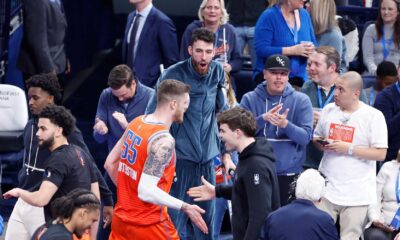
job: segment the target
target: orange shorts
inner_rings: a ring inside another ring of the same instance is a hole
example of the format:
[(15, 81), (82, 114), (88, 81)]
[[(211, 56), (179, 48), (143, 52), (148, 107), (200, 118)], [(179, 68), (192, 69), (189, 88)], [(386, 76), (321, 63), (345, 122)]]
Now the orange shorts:
[(114, 215), (112, 220), (111, 231), (109, 238), (109, 240), (156, 240), (154, 239), (161, 240), (167, 239), (174, 240), (179, 240), (179, 236), (171, 220), (169, 219), (159, 223), (148, 225), (136, 225), (125, 223), (121, 219)]
[(86, 234), (83, 234), (81, 238), (78, 238), (74, 233), (73, 236), (73, 240), (90, 240), (91, 238), (90, 239), (90, 234), (88, 233), (84, 233)]

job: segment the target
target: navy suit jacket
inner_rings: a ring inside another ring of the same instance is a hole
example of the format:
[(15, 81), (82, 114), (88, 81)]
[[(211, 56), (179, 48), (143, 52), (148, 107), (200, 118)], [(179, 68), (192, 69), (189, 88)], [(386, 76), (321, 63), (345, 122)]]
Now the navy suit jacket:
[[(140, 34), (135, 60), (132, 67), (135, 71), (139, 81), (145, 85), (150, 87), (154, 86), (160, 74), (160, 64), (163, 64), (165, 69), (179, 60), (179, 52), (176, 31), (173, 21), (160, 11), (153, 6), (150, 11), (142, 30)], [(125, 30), (125, 36), (124, 36), (122, 49), (123, 53), (123, 62), (127, 64), (127, 57), (128, 45), (127, 40), (129, 29), (136, 14), (136, 11), (129, 14)]]

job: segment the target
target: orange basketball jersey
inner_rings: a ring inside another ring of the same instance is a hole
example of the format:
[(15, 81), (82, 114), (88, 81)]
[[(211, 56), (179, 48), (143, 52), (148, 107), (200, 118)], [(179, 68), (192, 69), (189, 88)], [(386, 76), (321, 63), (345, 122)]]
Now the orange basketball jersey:
[[(138, 196), (138, 188), (139, 182), (148, 154), (148, 144), (155, 139), (161, 134), (169, 133), (168, 129), (163, 124), (147, 122), (144, 120), (144, 116), (140, 116), (131, 121), (124, 133), (122, 151), (118, 168), (117, 201), (115, 208), (114, 214), (123, 221), (129, 224), (140, 225), (149, 225), (163, 221), (168, 218), (167, 207), (162, 205), (162, 207), (140, 200)], [(175, 152), (174, 150), (170, 164), (164, 170), (163, 174), (158, 183), (158, 187), (164, 191), (169, 193), (173, 181), (175, 170)]]

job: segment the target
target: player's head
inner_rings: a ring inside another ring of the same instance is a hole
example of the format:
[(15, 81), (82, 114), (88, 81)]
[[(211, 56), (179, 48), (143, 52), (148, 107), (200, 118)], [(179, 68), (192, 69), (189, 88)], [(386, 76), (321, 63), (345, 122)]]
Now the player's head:
[(114, 67), (110, 72), (108, 79), (108, 85), (110, 86), (112, 93), (118, 100), (122, 102), (126, 101), (130, 99), (135, 95), (136, 91), (137, 79), (134, 72), (129, 66), (122, 64)]
[(188, 108), (190, 103), (190, 95), (189, 97), (190, 90), (190, 86), (177, 80), (169, 79), (161, 82), (157, 89), (157, 107), (166, 107), (170, 109), (174, 114), (174, 121), (179, 123), (183, 121), (184, 114)]

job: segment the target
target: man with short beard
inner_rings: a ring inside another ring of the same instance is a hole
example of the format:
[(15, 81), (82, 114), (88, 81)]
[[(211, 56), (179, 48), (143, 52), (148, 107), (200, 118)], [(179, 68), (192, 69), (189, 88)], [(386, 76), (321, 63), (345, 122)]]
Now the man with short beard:
[[(158, 81), (157, 86), (167, 79), (176, 79), (191, 86), (190, 99), (190, 105), (185, 115), (185, 120), (180, 124), (174, 123), (171, 127), (172, 136), (176, 139), (176, 151), (177, 157), (176, 176), (170, 192), (172, 196), (189, 203), (194, 202), (186, 193), (187, 189), (201, 184), (201, 176), (203, 175), (208, 182), (215, 184), (215, 172), (212, 159), (219, 154), (219, 143), (217, 135), (217, 128), (216, 113), (222, 109), (226, 103), (226, 99), (224, 86), (225, 78), (223, 67), (219, 63), (212, 61), (214, 54), (214, 50), (215, 34), (204, 28), (199, 28), (193, 32), (190, 45), (188, 50), (191, 57), (170, 67), (163, 72)], [(198, 205), (206, 211), (203, 217), (207, 224), (209, 231), (207, 236), (191, 223), (186, 215), (181, 212), (171, 209), (168, 210), (182, 240), (183, 239), (213, 239), (212, 227), (214, 207), (214, 201), (206, 201)], [(150, 113), (154, 111), (157, 101), (154, 96), (150, 101), (145, 113)]]

